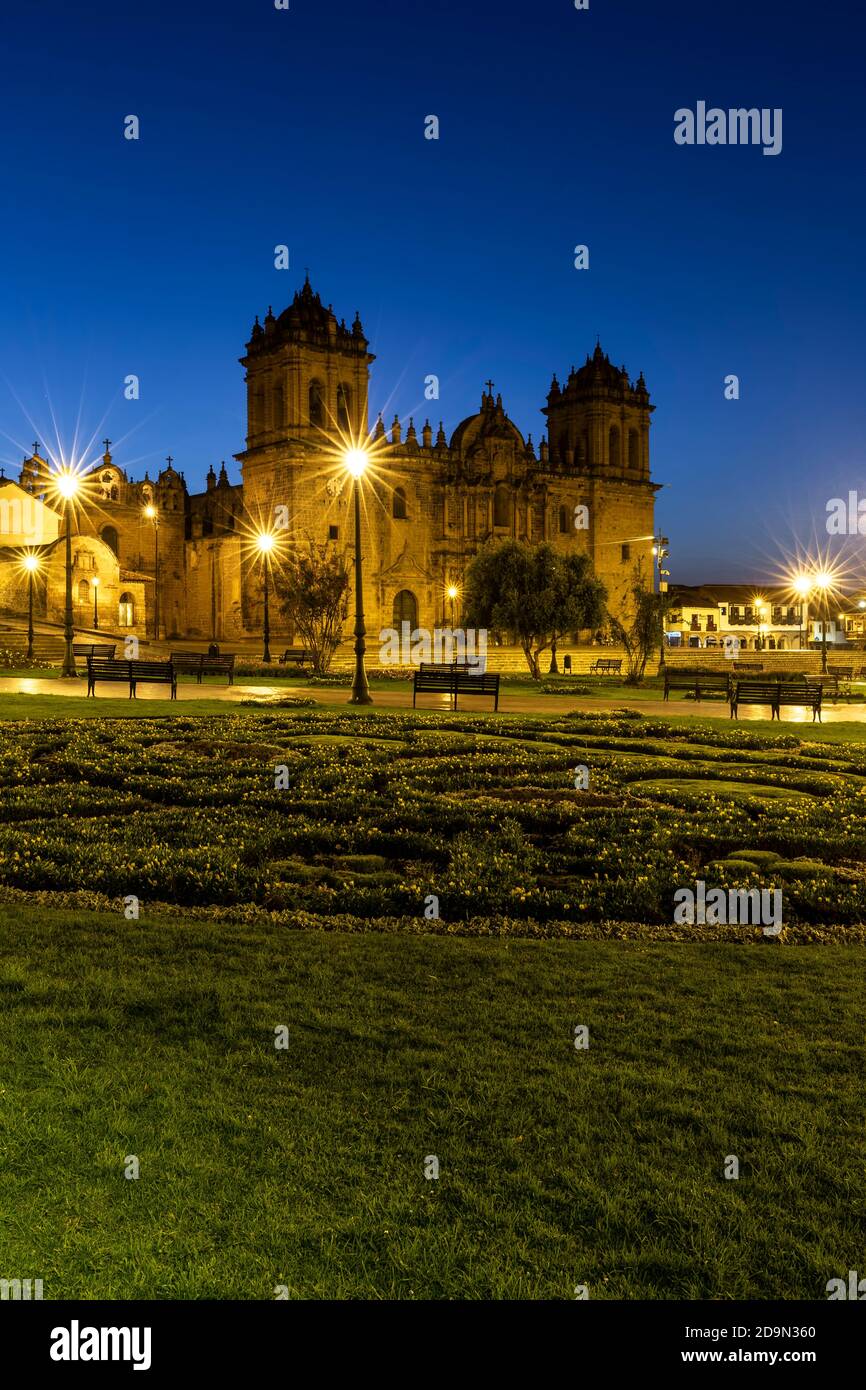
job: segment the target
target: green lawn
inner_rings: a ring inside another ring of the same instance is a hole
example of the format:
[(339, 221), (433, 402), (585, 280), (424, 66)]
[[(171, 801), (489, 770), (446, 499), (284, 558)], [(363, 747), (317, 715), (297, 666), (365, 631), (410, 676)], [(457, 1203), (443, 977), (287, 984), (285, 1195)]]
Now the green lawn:
[[(864, 1162), (862, 1012), (866, 967), (866, 747), (832, 726), (757, 725), (596, 713), (491, 716), (352, 709), (338, 691), (334, 710), (206, 708), (211, 702), (47, 700), (51, 718), (13, 717), (0, 728), (0, 1277), (43, 1278), (46, 1297), (273, 1298), (276, 1286), (312, 1298), (570, 1298), (585, 1283), (592, 1298), (823, 1298), (826, 1282), (863, 1262), (858, 1203)], [(675, 924), (674, 893), (700, 879), (724, 887), (772, 886), (784, 892), (784, 931), (771, 942), (757, 925)], [(589, 1027), (589, 1050), (574, 1049), (573, 1028)], [(589, 788), (575, 790), (575, 766), (589, 769)], [(741, 1165), (736, 1182), (722, 1175), (729, 1154)], [(274, 1049), (274, 1028), (288, 1028), (288, 1049)], [(140, 1160), (140, 1178), (125, 1179), (128, 1155)], [(440, 1178), (424, 1179), (428, 1156), (439, 1159)]]
[[(823, 1298), (825, 1283), (863, 1258), (856, 1194), (863, 1184), (862, 1003), (866, 949), (820, 947), (749, 951), (720, 947), (351, 936), (110, 916), (0, 910), (3, 1208), (0, 1224), (0, 1272), (43, 1277), (46, 1298), (271, 1298), (280, 1284), (295, 1298), (570, 1298), (585, 1283), (591, 1298)], [(589, 1049), (575, 1051), (573, 1029), (589, 1027)], [(722, 1176), (728, 1154), (739, 1158), (739, 1180)], [(274, 1049), (274, 1029), (288, 1027), (288, 1050)], [(439, 1158), (439, 1180), (423, 1176), (430, 1155)], [(131, 1154), (140, 1160), (138, 1180), (123, 1176)]]

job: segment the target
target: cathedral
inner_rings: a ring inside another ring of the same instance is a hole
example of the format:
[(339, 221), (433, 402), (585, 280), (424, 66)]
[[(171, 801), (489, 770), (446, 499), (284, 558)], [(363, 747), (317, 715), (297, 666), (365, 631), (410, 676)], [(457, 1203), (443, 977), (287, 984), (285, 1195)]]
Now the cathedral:
[[(247, 416), (246, 447), (236, 455), (242, 481), (231, 483), (225, 463), (208, 471), (205, 491), (192, 494), (170, 456), (156, 479), (131, 480), (112, 455), (107, 439), (101, 463), (90, 472), (73, 539), (75, 627), (92, 628), (94, 610), (105, 630), (230, 643), (262, 633), (262, 567), (248, 541), (252, 532), (284, 525), (287, 545), (315, 542), (354, 552), (350, 478), (339, 462), (346, 442), (361, 442), (369, 448), (371, 465), (363, 480), (362, 551), (366, 626), (371, 639), (403, 622), (429, 629), (460, 623), (459, 599), (468, 564), (484, 542), (511, 539), (587, 551), (614, 613), (622, 608), (638, 560), (651, 583), (655, 490), (649, 463), (650, 398), (642, 373), (634, 382), (597, 347), (561, 384), (554, 375), (543, 410), (548, 435), (535, 447), (510, 418), (492, 382), (485, 383), (478, 412), (459, 423), (449, 438), (442, 426), (378, 422), (368, 430), (368, 390), (373, 357), (358, 314), (350, 327), (323, 303), (307, 279), (286, 310), (255, 321), (241, 363), (245, 372)], [(41, 550), (45, 576), (36, 604), (39, 615), (58, 622), (63, 619), (65, 547), (61, 518), (44, 493), (45, 462), (35, 447), (16, 483), (0, 476), (0, 606), (23, 610), (25, 581), (11, 560), (23, 544)], [(273, 606), (271, 627), (289, 642), (294, 636)], [(348, 641), (355, 617), (350, 605), (345, 632)]]

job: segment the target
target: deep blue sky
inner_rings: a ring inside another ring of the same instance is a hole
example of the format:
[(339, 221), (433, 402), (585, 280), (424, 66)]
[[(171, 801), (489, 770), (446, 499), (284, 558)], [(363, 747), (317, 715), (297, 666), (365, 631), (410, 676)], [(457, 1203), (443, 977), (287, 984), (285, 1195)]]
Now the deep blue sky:
[[(137, 477), (172, 453), (191, 486), (201, 487), (208, 465), (230, 457), (245, 443), (241, 355), (255, 313), (286, 306), (309, 264), (314, 287), (348, 320), (358, 307), (376, 355), (370, 408), (424, 420), (423, 377), (438, 373), (443, 395), (429, 413), (449, 431), (479, 404), (483, 380), (492, 376), (514, 421), (538, 441), (549, 378), (583, 361), (597, 334), (615, 362), (644, 373), (655, 404), (652, 468), (660, 483), (658, 520), (671, 539), (673, 580), (760, 578), (823, 524), (827, 498), (866, 486), (866, 355), (863, 270), (864, 182), (863, 20), (850, 2), (592, 0), (589, 12), (575, 12), (572, 0), (366, 0), (292, 0), (288, 14), (268, 0), (149, 0), (139, 3), (45, 1), (6, 7), (3, 30), (0, 354), (0, 431), (6, 470), (35, 435), (28, 414), (48, 438), (51, 400), (64, 438), (71, 438), (80, 405), (84, 429), (119, 440), (114, 456)], [(679, 148), (673, 141), (673, 111), (703, 99), (717, 106), (783, 107), (783, 153), (767, 158), (758, 147)], [(123, 402), (125, 374), (141, 376), (141, 402)], [(590, 245), (590, 272), (574, 271), (572, 247)], [(289, 244), (292, 270), (273, 269), (275, 244)], [(123, 117), (140, 116), (141, 141), (123, 140)], [(723, 399), (725, 374), (740, 375), (741, 400)], [(439, 143), (422, 138), (425, 115), (441, 118)]]

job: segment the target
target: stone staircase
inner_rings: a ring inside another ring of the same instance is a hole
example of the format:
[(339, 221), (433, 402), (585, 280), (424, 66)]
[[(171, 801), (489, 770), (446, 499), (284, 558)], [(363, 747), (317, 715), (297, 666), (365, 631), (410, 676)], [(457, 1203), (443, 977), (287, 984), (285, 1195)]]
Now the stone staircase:
[[(34, 639), (33, 646), (35, 659), (59, 667), (62, 663), (65, 652), (65, 642), (62, 625), (48, 622), (42, 619), (34, 619)], [(11, 610), (0, 610), (0, 649), (25, 654), (28, 646), (28, 617)], [(123, 637), (115, 633), (102, 630), (75, 628), (75, 641), (116, 642), (119, 648), (123, 641)], [(142, 642), (142, 649), (150, 645)]]

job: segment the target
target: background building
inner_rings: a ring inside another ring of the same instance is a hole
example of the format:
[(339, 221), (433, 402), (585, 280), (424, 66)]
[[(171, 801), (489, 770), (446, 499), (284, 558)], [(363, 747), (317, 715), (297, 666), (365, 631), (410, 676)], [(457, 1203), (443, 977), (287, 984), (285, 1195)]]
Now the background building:
[[(248, 402), (246, 446), (238, 455), (242, 481), (230, 483), (225, 464), (208, 470), (206, 491), (191, 495), (171, 456), (155, 479), (131, 480), (112, 456), (109, 439), (100, 464), (91, 471), (84, 507), (77, 509), (73, 589), (77, 626), (87, 626), (96, 586), (103, 626), (150, 636), (231, 639), (260, 633), (262, 622), (261, 568), (243, 535), (287, 521), (291, 544), (312, 541), (352, 552), (354, 536), (350, 481), (341, 460), (349, 441), (367, 442), (369, 375), (374, 359), (357, 313), (350, 327), (325, 306), (307, 279), (285, 312), (255, 321), (243, 358)], [(448, 438), (442, 425), (385, 424), (380, 416), (371, 434), (374, 465), (364, 479), (363, 553), (366, 621), (370, 634), (408, 621), (413, 627), (451, 626), (450, 585), (461, 589), (470, 559), (486, 541), (509, 538), (587, 552), (618, 613), (639, 566), (651, 585), (655, 485), (650, 479), (649, 434), (652, 405), (642, 375), (633, 383), (624, 367), (615, 368), (598, 343), (579, 370), (571, 369), (563, 387), (554, 376), (544, 410), (552, 443), (534, 444), (509, 417), (492, 381), (485, 384), (478, 412), (462, 421)], [(11, 568), (1, 583), (7, 607), (21, 608), (26, 585), (13, 563), (18, 546), (45, 545), (47, 582), (40, 593), (40, 615), (61, 623), (64, 597), (62, 517), (46, 500), (47, 464), (36, 447), (21, 469), (20, 482), (0, 481), (0, 507), (11, 527), (0, 539)], [(272, 626), (287, 630), (275, 606)]]

